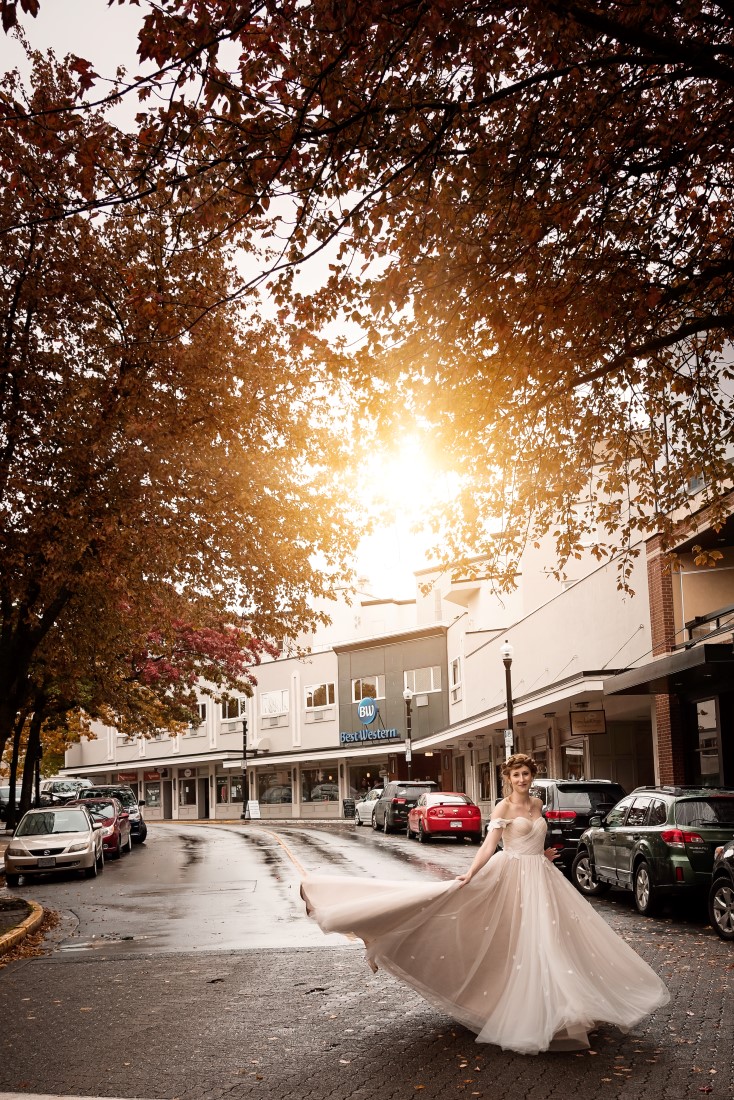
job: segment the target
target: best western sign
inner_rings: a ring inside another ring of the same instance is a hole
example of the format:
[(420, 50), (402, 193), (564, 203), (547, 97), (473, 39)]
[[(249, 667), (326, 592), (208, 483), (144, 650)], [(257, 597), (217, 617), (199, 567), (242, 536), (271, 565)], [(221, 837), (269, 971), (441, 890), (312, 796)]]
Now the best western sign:
[(364, 728), (355, 732), (340, 732), (340, 744), (344, 745), (370, 741), (389, 741), (401, 739), (398, 729), (372, 729)]

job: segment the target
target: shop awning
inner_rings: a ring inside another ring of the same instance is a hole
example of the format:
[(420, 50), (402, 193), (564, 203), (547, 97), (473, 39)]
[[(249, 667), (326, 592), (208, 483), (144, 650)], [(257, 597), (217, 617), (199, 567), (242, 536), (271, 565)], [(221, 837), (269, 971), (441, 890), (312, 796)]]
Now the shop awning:
[(708, 644), (704, 643), (659, 657), (643, 665), (615, 675), (605, 682), (604, 693), (610, 695), (676, 694), (682, 691), (687, 693), (696, 690), (719, 690), (723, 684), (730, 686), (734, 680), (734, 646), (730, 643)]

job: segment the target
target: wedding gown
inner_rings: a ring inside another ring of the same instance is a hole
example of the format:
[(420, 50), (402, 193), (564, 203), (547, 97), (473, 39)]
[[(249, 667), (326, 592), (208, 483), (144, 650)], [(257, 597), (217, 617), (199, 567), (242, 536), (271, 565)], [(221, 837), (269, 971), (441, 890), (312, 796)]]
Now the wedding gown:
[(605, 1022), (627, 1030), (670, 999), (666, 987), (651, 968), (612, 929), (543, 854), (547, 825), (542, 817), (533, 821), (522, 818), (494, 821), (492, 827), (504, 828), (504, 846), (464, 887), (455, 881), (415, 883), (321, 875), (307, 876), (300, 889), (308, 912), (325, 932), (337, 932), (362, 938), (373, 970), (382, 967), (417, 990), (427, 1000), (478, 1034), (476, 1040), (523, 1053), (588, 1047), (588, 1031)]

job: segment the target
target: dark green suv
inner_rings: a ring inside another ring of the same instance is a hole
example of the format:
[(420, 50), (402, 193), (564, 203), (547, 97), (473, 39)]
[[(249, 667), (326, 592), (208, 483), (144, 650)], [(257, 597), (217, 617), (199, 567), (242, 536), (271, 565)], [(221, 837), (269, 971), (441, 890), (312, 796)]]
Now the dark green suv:
[(652, 914), (664, 896), (675, 897), (698, 891), (705, 892), (709, 887), (716, 848), (731, 838), (734, 827), (734, 789), (658, 786), (638, 788), (614, 806), (604, 817), (591, 817), (588, 829), (582, 834), (572, 868), (572, 880), (583, 895), (592, 896), (603, 893), (613, 885), (632, 891), (638, 912)]

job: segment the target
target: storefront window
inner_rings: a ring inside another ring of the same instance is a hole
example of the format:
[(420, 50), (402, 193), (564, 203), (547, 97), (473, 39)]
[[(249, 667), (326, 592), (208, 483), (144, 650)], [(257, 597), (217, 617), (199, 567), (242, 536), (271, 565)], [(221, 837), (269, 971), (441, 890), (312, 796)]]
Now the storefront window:
[(463, 756), (455, 758), (455, 790), (459, 792), (465, 792), (466, 788), (466, 783), (465, 760)]
[(492, 797), (491, 784), (491, 771), (492, 767), (490, 761), (484, 761), (480, 763), (480, 772), (479, 776), (480, 788), (480, 792), (479, 796), (481, 801), (490, 801)]
[(289, 767), (268, 772), (257, 771), (258, 796), (260, 803), (266, 805), (292, 803), (292, 788)]
[(562, 745), (562, 760), (563, 778), (570, 780), (581, 780), (585, 778), (584, 763), (584, 751), (582, 745)]
[(694, 755), (694, 766), (697, 772), (696, 779), (703, 786), (714, 786), (720, 784), (719, 739), (719, 730), (717, 718), (717, 707), (715, 698), (701, 701), (696, 704), (697, 724), (697, 742)]
[(352, 798), (361, 798), (375, 788), (381, 788), (383, 784), (379, 774), (380, 768), (379, 764), (362, 766), (349, 766), (349, 789), (348, 796)]
[(301, 776), (302, 802), (329, 802), (338, 801), (339, 795), (336, 764), (318, 769), (302, 769)]
[(147, 782), (145, 785), (145, 796), (146, 806), (147, 810), (160, 808), (161, 802), (161, 786), (160, 782)]
[(243, 803), (243, 792), (242, 775), (235, 775), (230, 778), (230, 799), (232, 803)]
[(228, 804), (230, 800), (229, 793), (229, 777), (225, 776), (216, 776), (216, 800), (217, 804)]
[(196, 791), (196, 778), (193, 777), (189, 778), (179, 778), (179, 806), (195, 806), (197, 802)]

